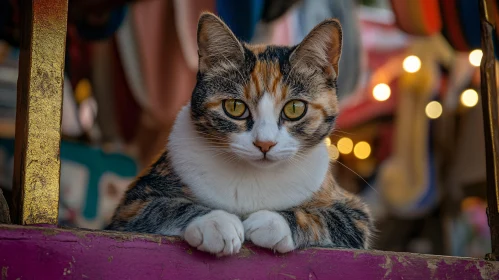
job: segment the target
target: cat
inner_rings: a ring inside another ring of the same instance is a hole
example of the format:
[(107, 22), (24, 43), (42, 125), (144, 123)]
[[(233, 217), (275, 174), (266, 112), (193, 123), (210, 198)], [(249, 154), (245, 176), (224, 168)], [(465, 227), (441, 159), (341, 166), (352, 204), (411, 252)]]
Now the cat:
[(198, 42), (199, 68), (191, 102), (180, 111), (171, 132), (165, 152), (131, 185), (107, 229), (112, 230), (179, 236), (197, 249), (221, 256), (237, 254), (245, 240), (281, 253), (286, 253), (300, 248), (317, 247), (369, 248), (370, 238), (374, 229), (372, 218), (366, 206), (355, 196), (341, 189), (336, 183), (331, 172), (325, 139), (332, 132), (338, 111), (336, 84), (342, 41), (341, 24), (335, 19), (325, 20), (314, 28), (301, 43), (294, 47), (253, 45), (240, 42), (222, 20), (210, 13), (203, 13), (199, 19), (197, 36)]

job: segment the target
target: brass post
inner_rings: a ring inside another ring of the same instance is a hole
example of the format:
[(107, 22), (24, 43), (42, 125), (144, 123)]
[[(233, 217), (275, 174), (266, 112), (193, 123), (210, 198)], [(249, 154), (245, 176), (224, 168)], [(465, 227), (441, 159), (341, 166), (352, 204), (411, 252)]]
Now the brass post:
[(489, 12), (493, 11), (490, 8), (490, 0), (479, 0), (481, 20), (481, 41), (483, 56), (480, 69), (481, 73), (481, 93), (483, 117), (485, 137), (486, 162), (487, 184), (487, 195), (488, 205), (487, 212), (489, 225), (491, 234), (492, 252), (486, 256), (488, 259), (495, 260), (499, 257), (499, 203), (498, 197), (499, 191), (499, 129), (498, 104), (496, 78), (495, 58), (493, 42), (493, 38), (495, 23), (494, 15)]
[(19, 224), (57, 224), (58, 209), (60, 174), (60, 154), (61, 125), (65, 51), (67, 23), (68, 0), (22, 0), (22, 27), (17, 100), (14, 170), (14, 207), (12, 215), (13, 222)]

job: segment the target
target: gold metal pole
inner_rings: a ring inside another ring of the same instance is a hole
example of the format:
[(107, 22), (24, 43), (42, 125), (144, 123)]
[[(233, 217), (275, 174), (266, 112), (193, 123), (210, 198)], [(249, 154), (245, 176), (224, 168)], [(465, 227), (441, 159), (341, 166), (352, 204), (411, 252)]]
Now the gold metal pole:
[(65, 50), (67, 23), (68, 0), (22, 0), (23, 10), (21, 49), (19, 68), (15, 144), (14, 175), (14, 206), (12, 217), (13, 222), (19, 224), (57, 224), (60, 175), (60, 143)]
[(487, 195), (488, 205), (487, 212), (489, 225), (491, 233), (492, 252), (486, 256), (488, 259), (497, 260), (499, 256), (499, 202), (498, 198), (499, 190), (499, 128), (498, 105), (496, 78), (495, 58), (493, 40), (495, 21), (494, 14), (491, 13), (491, 2), (486, 0), (479, 0), (481, 20), (481, 41), (483, 56), (481, 63), (481, 91), (483, 118), (485, 135), (486, 161), (487, 185)]

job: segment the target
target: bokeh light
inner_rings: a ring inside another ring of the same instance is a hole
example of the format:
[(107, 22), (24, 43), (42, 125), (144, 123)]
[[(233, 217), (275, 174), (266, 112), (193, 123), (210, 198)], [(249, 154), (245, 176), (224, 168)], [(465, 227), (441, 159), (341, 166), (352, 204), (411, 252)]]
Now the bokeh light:
[(337, 147), (333, 144), (328, 147), (328, 154), (330, 159), (333, 160), (337, 160), (339, 157), (339, 151)]
[(326, 137), (325, 140), (324, 140), (327, 147), (331, 146), (331, 139), (328, 137)]
[(357, 158), (361, 159), (365, 159), (368, 158), (371, 153), (371, 147), (368, 142), (362, 141), (356, 144), (354, 148), (354, 154)]
[(389, 86), (387, 84), (381, 83), (379, 84), (377, 84), (373, 89), (373, 97), (378, 101), (385, 101), (389, 98), (391, 94), (391, 90)]
[(437, 101), (432, 101), (428, 103), (425, 109), (425, 111), (427, 116), (432, 119), (436, 119), (440, 117), (443, 111), (442, 105)]
[(468, 89), (464, 91), (463, 91), (460, 97), (461, 104), (467, 107), (473, 107), (476, 105), (477, 105), (479, 97), (478, 98), (478, 93), (473, 89)]
[(482, 57), (483, 57), (483, 53), (482, 50), (478, 49), (476, 49), (471, 52), (470, 52), (469, 56), (469, 60), (470, 64), (476, 67), (480, 66)]
[(406, 57), (403, 62), (403, 68), (406, 72), (413, 73), (414, 73), (420, 70), (421, 66), (421, 61), (418, 56), (412, 55), (407, 57)]
[(345, 154), (349, 154), (352, 152), (353, 148), (353, 142), (350, 138), (344, 137), (337, 142), (337, 147), (340, 153)]

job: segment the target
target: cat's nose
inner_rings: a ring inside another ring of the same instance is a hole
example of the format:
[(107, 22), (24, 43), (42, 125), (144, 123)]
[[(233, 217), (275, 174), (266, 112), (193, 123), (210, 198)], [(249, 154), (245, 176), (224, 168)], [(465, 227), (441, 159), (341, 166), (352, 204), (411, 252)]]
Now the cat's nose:
[(255, 141), (253, 144), (260, 149), (263, 153), (267, 153), (272, 147), (276, 145), (276, 143), (271, 141)]

